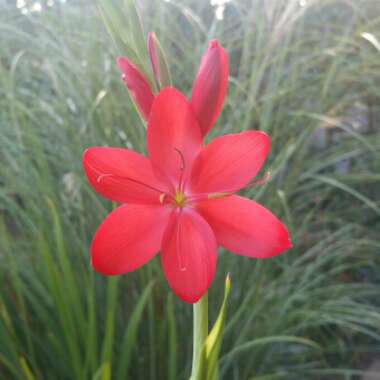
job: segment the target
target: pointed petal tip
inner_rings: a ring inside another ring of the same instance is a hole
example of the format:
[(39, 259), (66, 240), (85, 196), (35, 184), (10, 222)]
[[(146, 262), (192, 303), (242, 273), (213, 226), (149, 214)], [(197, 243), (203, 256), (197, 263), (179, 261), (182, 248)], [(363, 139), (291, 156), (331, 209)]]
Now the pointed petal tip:
[(292, 248), (293, 248), (293, 244), (288, 230), (284, 223), (280, 222), (281, 223), (282, 231), (282, 238), (279, 242), (277, 247), (278, 248), (273, 250), (273, 254), (267, 257), (274, 257), (282, 254), (285, 253)]
[(116, 61), (119, 68), (122, 73), (122, 78), (131, 96), (133, 101), (136, 105), (139, 112), (146, 122), (149, 118), (150, 110), (154, 99), (154, 95), (151, 88), (150, 84), (138, 67), (135, 65), (125, 57), (117, 57)]
[(218, 41), (219, 40), (214, 39), (212, 40), (210, 40), (209, 43), (209, 48), (214, 48), (221, 47), (221, 46)]
[(293, 243), (289, 235), (288, 236), (287, 245), (285, 245), (285, 250), (288, 250), (293, 248)]
[(123, 74), (123, 75), (127, 75), (129, 74), (130, 76), (141, 75), (143, 78), (143, 75), (137, 67), (136, 65), (131, 62), (128, 58), (121, 56), (120, 56), (116, 58), (116, 62), (118, 67)]
[(154, 32), (150, 31), (151, 32), (148, 32), (147, 38), (148, 46), (154, 42), (154, 39), (156, 36)]
[(123, 68), (130, 63), (127, 58), (126, 58), (122, 56), (118, 56), (116, 59), (117, 66), (118, 66), (121, 71), (123, 71)]
[(284, 223), (282, 222), (280, 222), (282, 226), (283, 234), (282, 245), (279, 254), (284, 252), (292, 248), (293, 248), (293, 243), (288, 229)]
[(269, 140), (270, 140), (270, 136), (265, 132), (261, 130), (254, 130), (257, 134), (261, 134), (264, 138), (264, 136)]

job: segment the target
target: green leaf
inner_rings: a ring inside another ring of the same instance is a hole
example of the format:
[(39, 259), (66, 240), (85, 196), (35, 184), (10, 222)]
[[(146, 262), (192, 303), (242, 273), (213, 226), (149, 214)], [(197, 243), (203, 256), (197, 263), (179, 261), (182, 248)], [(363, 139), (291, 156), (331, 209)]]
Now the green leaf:
[(153, 283), (154, 282), (150, 282), (146, 287), (134, 309), (129, 319), (128, 325), (125, 331), (122, 342), (121, 349), (122, 354), (119, 358), (119, 363), (116, 375), (116, 379), (127, 379), (127, 375), (132, 354), (132, 349), (136, 346), (136, 342), (139, 325), (142, 320), (142, 315), (148, 300), (151, 294)]
[(242, 353), (251, 351), (255, 347), (269, 344), (271, 345), (280, 343), (285, 344), (297, 344), (306, 346), (316, 350), (320, 350), (323, 348), (315, 342), (309, 339), (301, 337), (293, 336), (285, 336), (273, 336), (258, 338), (235, 347), (226, 355), (222, 357), (223, 366), (227, 362), (231, 362), (237, 358)]
[(129, 15), (130, 29), (130, 33), (132, 37), (135, 49), (136, 52), (141, 62), (148, 62), (148, 57), (146, 45), (146, 40), (144, 31), (140, 16), (137, 10), (135, 2), (132, 0), (125, 0), (124, 3), (126, 14)]
[(102, 355), (103, 368), (101, 380), (107, 380), (111, 379), (112, 369), (112, 365), (113, 347), (115, 336), (115, 316), (117, 312), (118, 302), (118, 289), (119, 277), (112, 277), (107, 280), (107, 312), (105, 324), (105, 335), (103, 340)]
[(218, 377), (218, 361), (223, 337), (224, 327), (226, 317), (227, 309), (227, 303), (231, 288), (231, 283), (229, 273), (226, 278), (225, 285), (224, 297), (222, 305), (219, 314), (215, 323), (211, 331), (206, 339), (205, 344), (203, 350), (203, 354), (205, 357), (205, 364), (206, 368), (199, 368), (196, 378), (196, 380), (216, 380)]
[(177, 340), (178, 340), (176, 328), (176, 321), (174, 308), (173, 301), (173, 295), (171, 292), (168, 297), (167, 313), (168, 317), (168, 366), (169, 380), (175, 380), (177, 377), (177, 347), (178, 349)]
[(110, 36), (119, 52), (128, 56), (128, 58), (134, 62), (138, 61), (137, 55), (133, 47), (133, 42), (129, 39), (130, 34), (128, 26), (128, 18), (125, 18), (122, 12), (117, 8), (116, 8), (112, 2), (103, 0), (97, 0), (97, 5), (99, 13)]
[(36, 379), (26, 361), (24, 357), (21, 356), (19, 359), (20, 365), (24, 374), (26, 379), (29, 380), (36, 380)]
[(131, 62), (140, 70), (153, 89), (155, 89), (155, 83), (150, 69), (148, 53), (146, 43), (146, 38), (143, 29), (140, 17), (135, 4), (133, 0), (125, 0), (122, 9), (111, 1), (105, 0), (97, 0), (98, 9), (108, 32), (120, 55), (126, 55)]

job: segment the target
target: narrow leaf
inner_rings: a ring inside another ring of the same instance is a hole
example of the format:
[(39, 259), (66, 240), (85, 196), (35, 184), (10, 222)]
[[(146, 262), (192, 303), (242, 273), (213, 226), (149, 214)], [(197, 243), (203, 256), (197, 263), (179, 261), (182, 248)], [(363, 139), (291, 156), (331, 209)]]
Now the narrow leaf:
[(131, 361), (132, 351), (136, 346), (137, 335), (139, 326), (141, 322), (143, 312), (151, 294), (153, 283), (154, 282), (150, 282), (146, 287), (133, 311), (129, 319), (128, 325), (125, 331), (123, 338), (121, 349), (122, 354), (118, 359), (119, 363), (115, 379), (125, 380), (128, 376), (127, 375), (129, 367)]

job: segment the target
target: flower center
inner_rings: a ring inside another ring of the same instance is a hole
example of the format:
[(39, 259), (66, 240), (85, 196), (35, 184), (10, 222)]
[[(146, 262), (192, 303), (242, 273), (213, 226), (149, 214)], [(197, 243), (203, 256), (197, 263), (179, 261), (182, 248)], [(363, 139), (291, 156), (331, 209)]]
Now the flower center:
[(175, 205), (182, 208), (185, 205), (186, 201), (186, 197), (184, 193), (182, 191), (178, 190), (174, 196), (174, 201)]

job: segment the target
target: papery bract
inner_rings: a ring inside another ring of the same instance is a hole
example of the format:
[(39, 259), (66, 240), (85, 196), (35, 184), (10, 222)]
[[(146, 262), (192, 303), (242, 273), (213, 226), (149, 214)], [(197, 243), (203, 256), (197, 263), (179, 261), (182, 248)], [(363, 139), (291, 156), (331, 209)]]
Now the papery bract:
[(148, 33), (147, 46), (153, 72), (157, 86), (160, 89), (171, 85), (171, 77), (167, 62), (166, 57), (157, 37), (153, 32)]
[(155, 36), (153, 32), (150, 32), (148, 35), (147, 42), (147, 46), (153, 72), (157, 85), (160, 85), (160, 70), (157, 50), (155, 44)]

